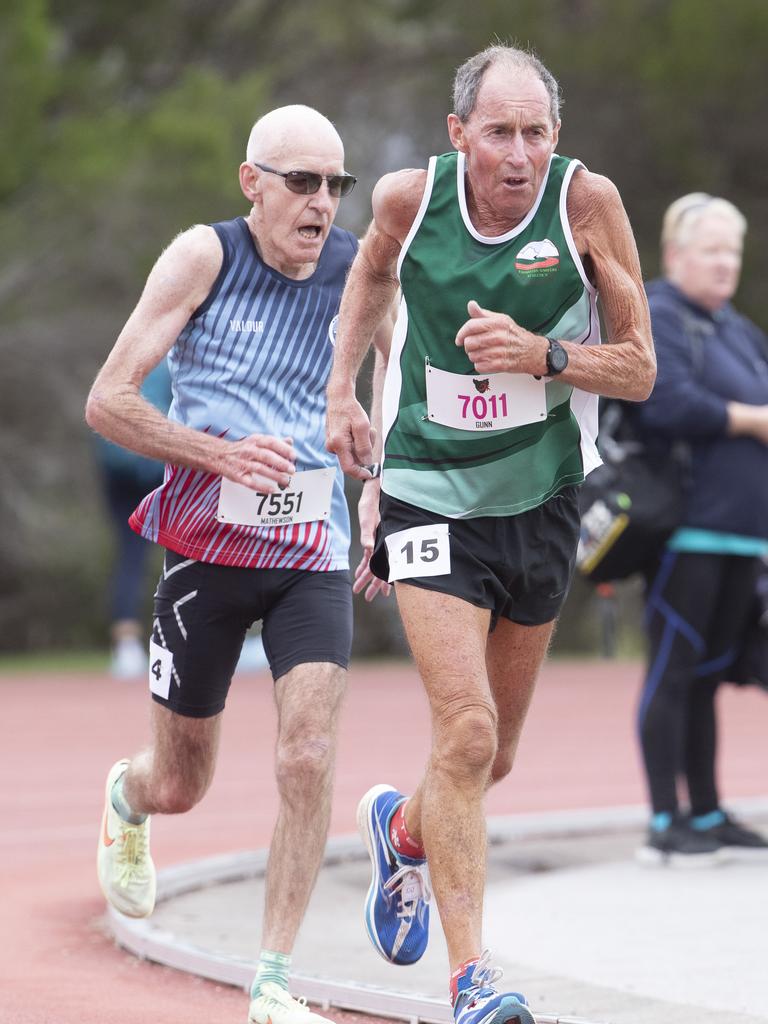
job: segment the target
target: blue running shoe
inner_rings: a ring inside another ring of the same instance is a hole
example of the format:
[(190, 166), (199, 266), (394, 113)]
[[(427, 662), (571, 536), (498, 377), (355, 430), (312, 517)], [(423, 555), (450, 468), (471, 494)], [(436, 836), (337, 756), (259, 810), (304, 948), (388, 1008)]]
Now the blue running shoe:
[(365, 903), (365, 920), (367, 932), (377, 952), (390, 963), (404, 965), (415, 963), (424, 954), (428, 939), (430, 889), (426, 861), (395, 855), (387, 838), (388, 826), (393, 813), (406, 798), (390, 786), (378, 785), (368, 791), (358, 805), (357, 818), (358, 828), (367, 847), (372, 865), (372, 876)]
[(490, 953), (487, 949), (475, 964), (451, 980), (451, 994), (455, 1024), (536, 1024), (523, 994), (515, 992), (498, 992), (494, 986), (502, 975), (501, 969), (490, 967)]

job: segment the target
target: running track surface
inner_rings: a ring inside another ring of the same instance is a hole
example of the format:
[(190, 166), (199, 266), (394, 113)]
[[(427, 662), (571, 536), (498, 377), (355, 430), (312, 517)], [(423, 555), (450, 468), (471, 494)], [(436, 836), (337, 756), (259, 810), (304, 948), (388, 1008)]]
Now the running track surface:
[[(0, 691), (6, 710), (0, 807), (0, 874), (3, 900), (0, 921), (0, 1024), (192, 1024), (245, 1024), (247, 1002), (244, 993), (140, 961), (116, 948), (104, 931), (103, 904), (95, 877), (95, 854), (105, 774), (116, 758), (134, 753), (145, 741), (149, 703), (143, 683), (119, 683), (97, 674), (0, 676)], [(633, 729), (633, 715), (641, 668), (629, 663), (553, 663), (544, 668), (512, 776), (488, 795), (487, 808), (490, 815), (641, 804), (644, 800)], [(184, 817), (153, 820), (153, 855), (158, 866), (268, 845), (276, 804), (271, 772), (275, 719), (269, 675), (257, 673), (236, 677), (225, 717), (217, 778), (202, 804)], [(332, 835), (354, 832), (355, 808), (361, 793), (373, 783), (388, 782), (408, 792), (420, 776), (428, 748), (428, 713), (418, 677), (409, 665), (353, 665), (340, 742)], [(720, 691), (721, 775), (725, 799), (767, 795), (765, 748), (768, 700), (762, 692), (727, 689)], [(346, 1024), (360, 1019), (334, 1010), (331, 1016)]]

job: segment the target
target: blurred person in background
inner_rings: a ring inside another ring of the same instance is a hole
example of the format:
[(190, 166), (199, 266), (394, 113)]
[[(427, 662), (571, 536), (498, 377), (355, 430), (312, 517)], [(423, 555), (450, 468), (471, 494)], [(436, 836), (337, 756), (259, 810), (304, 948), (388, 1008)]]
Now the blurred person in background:
[[(96, 454), (105, 495), (115, 547), (110, 584), (111, 642), (110, 672), (116, 679), (132, 679), (144, 676), (148, 668), (147, 648), (143, 637), (144, 627), (141, 620), (142, 593), (150, 547), (129, 525), (129, 519), (135, 509), (148, 493), (163, 482), (164, 464), (154, 459), (149, 459), (107, 440), (100, 435), (95, 435)], [(170, 377), (166, 361), (162, 360), (147, 376), (141, 387), (143, 397), (165, 415), (171, 403)]]
[[(646, 845), (638, 851), (638, 859), (649, 863), (700, 864), (739, 854), (750, 856), (768, 854), (768, 841), (736, 820), (722, 806), (716, 778), (716, 691), (736, 659), (753, 604), (760, 556), (768, 553), (768, 340), (763, 332), (729, 304), (739, 284), (746, 220), (736, 207), (724, 199), (696, 192), (676, 200), (665, 213), (661, 240), (664, 277), (647, 285), (658, 364), (657, 382), (649, 399), (631, 411), (636, 426), (647, 445), (685, 446), (687, 477), (684, 516), (649, 580), (646, 601), (648, 665), (640, 702), (638, 726), (652, 813)], [(678, 780), (684, 779), (686, 806), (679, 804)]]
[[(327, 1024), (287, 991), (291, 953), (322, 859), (329, 824), (337, 728), (352, 640), (352, 597), (348, 568), (349, 520), (338, 461), (324, 449), (325, 389), (333, 350), (335, 323), (345, 277), (357, 249), (356, 237), (332, 224), (342, 199), (357, 180), (344, 171), (344, 146), (335, 128), (324, 116), (307, 106), (288, 106), (269, 112), (253, 126), (238, 179), (250, 209), (248, 216), (186, 230), (171, 243), (152, 269), (141, 297), (92, 387), (86, 413), (89, 424), (114, 442), (169, 464), (163, 485), (144, 498), (130, 519), (135, 531), (166, 548), (163, 573), (156, 592), (149, 675), (152, 704), (152, 741), (145, 751), (112, 767), (107, 780), (97, 868), (102, 891), (117, 911), (139, 918), (152, 913), (157, 879), (149, 850), (150, 815), (186, 812), (203, 798), (213, 777), (223, 709), (247, 629), (261, 619), (278, 714), (276, 769), (279, 808), (267, 869), (261, 953), (251, 992), (249, 1020), (255, 1024)], [(140, 395), (141, 382), (168, 355), (175, 397), (167, 418)]]
[[(506, 990), (481, 943), (486, 861), (485, 791), (509, 773), (538, 674), (573, 572), (579, 530), (578, 493), (585, 474), (600, 463), (595, 446), (598, 393), (638, 400), (650, 394), (655, 368), (649, 318), (634, 238), (618, 192), (609, 180), (556, 153), (560, 126), (558, 82), (536, 56), (513, 47), (497, 44), (467, 60), (457, 71), (448, 130), (453, 152), (431, 158), (428, 169), (405, 169), (381, 178), (372, 195), (374, 217), (346, 284), (328, 400), (328, 442), (349, 474), (365, 481), (360, 519), (381, 514), (376, 540), (368, 530), (369, 569), (358, 572), (358, 587), (371, 572), (382, 582), (394, 581), (400, 615), (431, 706), (432, 745), (424, 778), (409, 798), (388, 785), (373, 786), (359, 803), (358, 825), (371, 857), (372, 873), (365, 908), (366, 929), (377, 952), (392, 963), (412, 964), (427, 948), (431, 880), (448, 949), (451, 1003), (456, 1024), (532, 1024), (534, 1019), (522, 993)], [(403, 292), (382, 394), (385, 429), (372, 439), (369, 421), (355, 398), (355, 378), (376, 327), (400, 284)], [(609, 336), (601, 346), (596, 304), (599, 290)], [(370, 475), (374, 456), (383, 463), (381, 477)]]

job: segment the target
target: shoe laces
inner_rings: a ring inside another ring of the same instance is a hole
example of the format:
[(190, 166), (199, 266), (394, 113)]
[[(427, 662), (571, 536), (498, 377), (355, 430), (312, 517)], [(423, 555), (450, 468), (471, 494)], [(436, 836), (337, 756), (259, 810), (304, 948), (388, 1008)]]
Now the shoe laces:
[(429, 904), (432, 895), (429, 883), (426, 866), (414, 865), (403, 865), (383, 884), (383, 889), (392, 896), (399, 896), (399, 901), (396, 913), (399, 918), (412, 917), (418, 913), (423, 913), (423, 909), (418, 904)]
[(142, 873), (145, 867), (147, 848), (146, 828), (140, 825), (136, 826), (123, 824), (118, 860), (120, 867), (119, 884), (125, 887), (129, 885), (136, 875)]
[(491, 958), (491, 953), (490, 949), (485, 949), (477, 962), (474, 966), (471, 977), (471, 986), (481, 990), (481, 993), (485, 994), (485, 990), (493, 990), (495, 985), (501, 978), (503, 974), (503, 970), (498, 967), (493, 967), (490, 962)]
[[(480, 1008), (491, 999), (499, 995), (495, 986), (503, 975), (503, 969), (490, 965), (491, 953), (489, 949), (485, 949), (473, 968), (469, 980), (469, 985), (457, 994), (454, 1010), (455, 1020), (459, 1021), (464, 1011), (474, 1008)], [(528, 1005), (525, 997), (519, 992), (509, 992), (505, 994), (515, 998), (523, 1005)]]
[(470, 974), (463, 988), (457, 991), (454, 1004), (454, 1012), (455, 1020), (459, 1021), (464, 1013), (474, 1007), (481, 1006), (496, 994), (495, 983), (501, 978), (503, 971), (499, 968), (490, 965), (490, 950), (486, 949), (474, 965)]
[(282, 1008), (293, 1009), (297, 1006), (308, 1014), (311, 1013), (305, 997), (294, 997), (286, 990), (275, 984), (266, 984), (262, 989), (258, 998), (264, 1000), (267, 1004)]

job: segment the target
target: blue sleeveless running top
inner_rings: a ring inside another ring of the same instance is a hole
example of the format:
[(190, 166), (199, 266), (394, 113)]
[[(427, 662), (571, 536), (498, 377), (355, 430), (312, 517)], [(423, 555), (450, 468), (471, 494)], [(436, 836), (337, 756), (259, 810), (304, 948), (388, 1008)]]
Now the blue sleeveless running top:
[(174, 394), (169, 418), (192, 428), (235, 440), (256, 433), (293, 437), (297, 470), (336, 467), (330, 520), (278, 527), (260, 527), (220, 523), (216, 518), (221, 477), (184, 467), (167, 466), (164, 483), (142, 501), (131, 517), (131, 527), (145, 537), (185, 556), (217, 564), (258, 568), (288, 568), (323, 571), (347, 568), (350, 531), (342, 474), (336, 457), (325, 450), (326, 385), (332, 361), (335, 322), (346, 275), (358, 246), (353, 234), (332, 226), (313, 276), (299, 281), (289, 278), (263, 263), (244, 218), (212, 224), (223, 246), (223, 264), (210, 293), (183, 329), (168, 356)]

